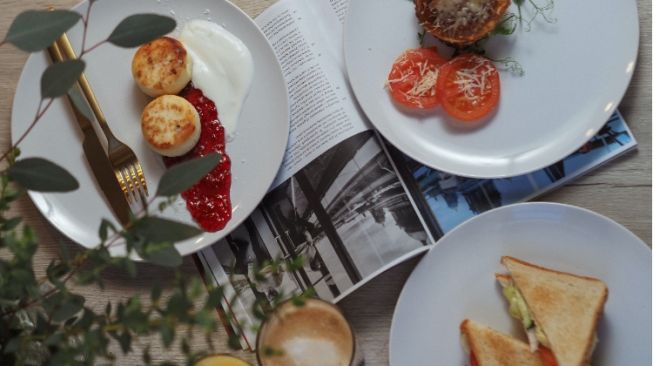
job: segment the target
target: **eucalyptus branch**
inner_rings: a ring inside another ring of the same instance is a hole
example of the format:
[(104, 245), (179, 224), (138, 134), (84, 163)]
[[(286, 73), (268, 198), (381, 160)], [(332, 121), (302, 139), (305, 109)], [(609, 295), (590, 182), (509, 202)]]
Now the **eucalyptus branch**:
[(92, 7), (94, 3), (93, 1), (89, 1), (85, 17), (84, 16), (82, 20), (83, 24), (83, 30), (82, 43), (81, 48), (80, 55), (83, 55), (85, 51), (86, 40), (87, 36), (88, 26), (90, 15), (91, 7)]
[(81, 54), (79, 55), (78, 59), (82, 59), (82, 57), (94, 50), (100, 46), (108, 42), (108, 40), (106, 39), (95, 44), (87, 49), (83, 50)]
[(45, 99), (41, 99), (38, 106), (37, 111), (33, 120), (29, 126), (10, 148), (0, 157), (0, 162), (6, 159), (18, 146), (30, 132), (49, 108), (53, 102), (54, 99), (50, 98), (44, 108), (42, 110), (42, 106)]
[[(222, 296), (222, 288), (209, 289), (206, 303), (200, 308), (195, 305), (204, 293), (196, 278), (189, 287), (176, 269), (177, 281), (173, 293), (164, 305), (159, 299), (162, 290), (157, 286), (151, 290), (151, 304), (141, 307), (141, 295), (136, 295), (125, 302), (108, 300), (104, 312), (96, 312), (84, 306), (85, 298), (67, 288), (72, 278), (81, 285), (97, 285), (103, 289), (102, 273), (111, 267), (121, 268), (136, 277), (137, 266), (130, 258), (112, 258), (109, 248), (124, 240), (129, 254), (135, 252), (152, 263), (177, 268), (183, 261), (173, 243), (196, 236), (201, 231), (196, 227), (150, 215), (149, 207), (157, 197), (169, 197), (158, 205), (161, 212), (170, 205), (172, 197), (189, 188), (216, 166), (219, 160), (218, 153), (183, 163), (169, 169), (161, 180), (155, 197), (142, 201), (143, 206), (127, 225), (119, 228), (105, 219), (99, 226), (100, 245), (72, 256), (68, 255), (66, 246), (60, 247), (60, 256), (51, 261), (43, 278), (36, 278), (33, 259), (38, 249), (38, 238), (28, 224), (21, 224), (21, 217), (6, 217), (11, 205), (24, 191), (68, 192), (79, 188), (79, 182), (63, 168), (43, 158), (16, 159), (20, 152), (18, 147), (50, 108), (54, 99), (69, 92), (84, 68), (83, 60), (74, 60), (50, 65), (41, 76), (41, 97), (32, 121), (10, 149), (0, 156), (0, 162), (7, 160), (9, 168), (0, 171), (0, 248), (12, 255), (8, 260), (0, 259), (0, 364), (74, 364), (81, 360), (90, 363), (100, 359), (115, 361), (115, 356), (107, 349), (113, 338), (125, 353), (131, 352), (132, 337), (160, 332), (166, 349), (175, 341), (175, 333), (189, 364), (204, 352), (191, 351), (188, 332), (185, 337), (176, 328), (183, 328), (190, 332), (195, 326), (202, 327), (212, 349), (211, 334), (217, 323), (213, 313)], [(20, 14), (11, 25), (6, 38), (0, 44), (10, 43), (27, 52), (38, 52), (47, 47), (81, 19), (83, 24), (82, 46), (79, 52), (80, 59), (106, 42), (121, 47), (135, 47), (167, 34), (177, 26), (173, 18), (152, 14), (137, 14), (128, 17), (118, 24), (107, 38), (91, 46), (87, 46), (92, 1), (84, 16), (65, 10), (30, 11)], [(150, 365), (149, 344), (143, 352), (143, 360)], [(183, 172), (181, 179), (179, 173), (171, 174), (176, 167)], [(10, 183), (16, 183), (21, 189), (12, 189)], [(111, 304), (118, 304), (113, 312)]]

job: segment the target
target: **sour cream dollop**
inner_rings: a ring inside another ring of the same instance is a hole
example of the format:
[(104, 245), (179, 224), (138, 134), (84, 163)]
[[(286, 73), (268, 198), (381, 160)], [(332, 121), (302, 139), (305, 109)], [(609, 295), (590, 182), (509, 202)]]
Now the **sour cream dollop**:
[(218, 117), (223, 126), (228, 137), (233, 138), (243, 103), (249, 91), (252, 81), (254, 71), (253, 58), (248, 48), (241, 40), (221, 26), (212, 22), (204, 20), (192, 20), (185, 25), (179, 38), (186, 48), (193, 61), (192, 80), (193, 84), (215, 103), (218, 110)]

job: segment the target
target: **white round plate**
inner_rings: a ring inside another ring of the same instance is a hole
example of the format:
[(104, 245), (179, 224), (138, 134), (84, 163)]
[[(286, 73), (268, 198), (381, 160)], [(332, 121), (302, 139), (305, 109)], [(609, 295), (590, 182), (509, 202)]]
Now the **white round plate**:
[(495, 272), (505, 272), (505, 268), (499, 263), (501, 256), (508, 255), (551, 268), (601, 278), (608, 285), (609, 295), (598, 330), (599, 343), (592, 359), (592, 365), (651, 365), (651, 250), (640, 239), (616, 222), (587, 210), (571, 206), (546, 203), (528, 203), (503, 207), (475, 217), (445, 235), (417, 266), (402, 290), (393, 318), (390, 337), (390, 364), (396, 366), (465, 365), (469, 361), (460, 344), (459, 325), (463, 319), (470, 318), (521, 339), (525, 340), (522, 327), (508, 315), (507, 306), (494, 277)]
[[(184, 255), (194, 252), (219, 240), (240, 224), (260, 202), (274, 178), (281, 163), (287, 142), (289, 127), (287, 88), (274, 52), (262, 33), (248, 16), (235, 6), (225, 0), (161, 1), (112, 0), (98, 2), (93, 5), (87, 42), (90, 46), (106, 38), (117, 24), (125, 17), (136, 13), (159, 13), (175, 17), (178, 23), (177, 33), (185, 22), (192, 19), (203, 19), (217, 22), (242, 40), (251, 51), (254, 61), (254, 75), (251, 89), (243, 107), (235, 138), (227, 143), (227, 152), (232, 161), (232, 184), (231, 189), (232, 219), (223, 230), (203, 235), (177, 244), (177, 248)], [(93, 247), (99, 242), (98, 227), (102, 218), (108, 218), (116, 222), (88, 166), (83, 153), (81, 133), (64, 98), (58, 98), (21, 145), (22, 157), (35, 156), (48, 158), (71, 172), (80, 181), (80, 189), (72, 193), (58, 194), (30, 192), (30, 196), (43, 215), (60, 231), (74, 241), (86, 247)], [(131, 60), (135, 50), (119, 48), (109, 44), (105, 44), (88, 54), (86, 73), (112, 130), (118, 138), (134, 150), (143, 167), (151, 196), (154, 192), (165, 169), (161, 157), (147, 148), (140, 132), (140, 116), (144, 106), (151, 99), (139, 91), (131, 76)], [(31, 55), (23, 70), (14, 99), (12, 118), (12, 141), (22, 134), (32, 120), (38, 104), (40, 75), (49, 62), (45, 52)], [(181, 199), (161, 216), (188, 223), (193, 222)], [(82, 26), (78, 25), (68, 33), (74, 46), (79, 52)], [(124, 245), (114, 245), (111, 252), (116, 255), (125, 255)], [(82, 3), (75, 10), (84, 13), (88, 3)]]
[[(531, 30), (519, 29), (511, 36), (494, 36), (485, 46), (489, 56), (495, 59), (511, 57), (518, 61), (526, 72), (522, 77), (515, 76), (506, 71), (501, 71), (501, 98), (497, 111), (485, 120), (474, 124), (455, 122), (440, 108), (424, 114), (399, 111), (383, 86), (394, 60), (406, 49), (418, 47), (417, 34), (420, 30), (415, 16), (413, 0), (357, 0), (351, 1), (345, 27), (344, 47), (347, 71), (355, 95), (366, 115), (386, 139), (409, 156), (430, 167), (461, 176), (481, 178), (495, 178), (519, 175), (545, 167), (569, 155), (595, 134), (609, 118), (621, 100), (632, 75), (637, 55), (639, 34), (636, 0), (596, 0), (589, 6), (583, 1), (555, 1), (553, 16), (558, 20), (552, 25), (540, 20), (533, 21)], [(452, 52), (441, 43), (432, 41), (445, 56)], [(508, 10), (517, 13), (514, 4)], [(529, 9), (529, 2), (525, 2), (524, 9)]]

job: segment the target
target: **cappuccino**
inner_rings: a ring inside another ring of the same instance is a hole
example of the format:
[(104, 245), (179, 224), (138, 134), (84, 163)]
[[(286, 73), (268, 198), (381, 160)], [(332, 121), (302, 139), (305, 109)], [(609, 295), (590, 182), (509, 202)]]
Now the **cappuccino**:
[(296, 306), (291, 301), (280, 305), (262, 326), (257, 339), (257, 355), (261, 366), (346, 366), (353, 365), (355, 347), (352, 329), (342, 314), (335, 306), (321, 300), (309, 299), (301, 306)]

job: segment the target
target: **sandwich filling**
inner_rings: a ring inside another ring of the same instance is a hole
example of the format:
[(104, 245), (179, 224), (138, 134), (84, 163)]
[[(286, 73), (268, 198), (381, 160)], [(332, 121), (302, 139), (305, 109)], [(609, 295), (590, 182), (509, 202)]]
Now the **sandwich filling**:
[(530, 347), (531, 352), (535, 352), (538, 348), (540, 343), (547, 348), (551, 348), (550, 344), (545, 334), (535, 321), (529, 308), (522, 295), (512, 281), (499, 281), (503, 287), (502, 293), (509, 303), (509, 312), (512, 317), (520, 320), (526, 331)]

